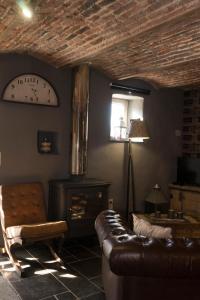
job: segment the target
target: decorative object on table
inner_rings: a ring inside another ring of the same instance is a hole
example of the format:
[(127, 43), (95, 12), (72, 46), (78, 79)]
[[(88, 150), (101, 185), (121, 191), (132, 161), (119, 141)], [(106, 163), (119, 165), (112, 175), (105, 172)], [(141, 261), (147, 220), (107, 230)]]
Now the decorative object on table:
[(42, 131), (38, 131), (38, 152), (42, 154), (57, 154), (57, 134), (56, 132)]
[(160, 211), (156, 211), (155, 213), (155, 217), (158, 218), (162, 217), (161, 216), (161, 212)]
[(168, 212), (168, 218), (170, 219), (174, 219), (176, 217), (175, 214), (175, 210), (171, 209), (169, 209)]
[[(139, 119), (131, 119), (130, 122), (129, 134), (128, 153), (128, 167), (127, 188), (126, 209), (126, 218), (128, 219), (130, 209), (132, 211), (136, 210), (135, 209), (135, 197), (134, 182), (133, 161), (131, 145), (131, 142), (143, 142), (144, 139), (149, 139), (149, 135), (146, 126), (145, 122)], [(130, 202), (130, 196), (132, 192), (132, 197)]]
[(3, 92), (2, 98), (4, 101), (13, 102), (44, 105), (49, 106), (58, 106), (58, 99), (57, 94), (54, 87), (44, 78), (39, 75), (31, 74), (24, 74), (16, 77), (9, 82), (5, 88)]
[(167, 203), (166, 199), (164, 195), (161, 190), (160, 186), (157, 183), (152, 189), (150, 193), (147, 196), (145, 200), (146, 202), (151, 203), (154, 205), (154, 213), (156, 217), (160, 217), (160, 212), (158, 208), (162, 206), (160, 205)]
[(176, 219), (183, 220), (184, 216), (184, 213), (181, 211), (177, 211), (173, 209), (169, 209), (168, 212), (168, 218), (171, 219)]
[(185, 214), (181, 211), (178, 211), (177, 214), (177, 219), (183, 219), (184, 215)]

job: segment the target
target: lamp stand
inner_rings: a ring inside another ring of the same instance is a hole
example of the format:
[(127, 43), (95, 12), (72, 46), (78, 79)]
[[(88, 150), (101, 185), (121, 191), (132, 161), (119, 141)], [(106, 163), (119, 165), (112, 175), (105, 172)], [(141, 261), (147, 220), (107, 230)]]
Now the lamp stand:
[[(127, 183), (127, 187), (126, 204), (126, 218), (128, 221), (129, 217), (129, 210), (130, 208), (132, 212), (133, 211), (135, 210), (135, 196), (134, 179), (133, 161), (131, 143), (131, 139), (129, 139), (128, 148), (128, 166)], [(130, 198), (131, 193), (132, 191), (132, 197), (130, 201)]]

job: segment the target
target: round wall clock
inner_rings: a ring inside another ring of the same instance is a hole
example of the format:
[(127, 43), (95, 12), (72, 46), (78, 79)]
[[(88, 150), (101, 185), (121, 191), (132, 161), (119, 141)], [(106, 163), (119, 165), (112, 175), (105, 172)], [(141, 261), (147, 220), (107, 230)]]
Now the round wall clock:
[(32, 74), (24, 74), (16, 77), (8, 83), (3, 92), (2, 100), (7, 101), (24, 103), (54, 106), (58, 106), (58, 98), (54, 88), (52, 86), (47, 80), (42, 77), (38, 75)]

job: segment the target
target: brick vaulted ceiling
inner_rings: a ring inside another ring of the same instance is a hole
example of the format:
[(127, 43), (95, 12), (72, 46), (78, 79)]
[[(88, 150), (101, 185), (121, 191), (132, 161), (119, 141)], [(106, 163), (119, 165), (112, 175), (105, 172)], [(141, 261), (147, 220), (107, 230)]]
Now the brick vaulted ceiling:
[(23, 19), (15, 0), (0, 0), (0, 53), (12, 52), (27, 53), (40, 58), (57, 67), (62, 67), (68, 65), (75, 65), (86, 62), (90, 62), (95, 67), (99, 68), (113, 79), (136, 78), (141, 78), (162, 86), (177, 86), (200, 85), (200, 0), (70, 0), (35, 0), (29, 1), (35, 15), (30, 21)]

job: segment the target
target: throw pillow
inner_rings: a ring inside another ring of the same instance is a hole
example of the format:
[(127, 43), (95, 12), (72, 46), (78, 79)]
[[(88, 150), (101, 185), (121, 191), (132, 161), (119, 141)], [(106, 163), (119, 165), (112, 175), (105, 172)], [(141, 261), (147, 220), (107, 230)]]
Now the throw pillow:
[(132, 214), (133, 218), (133, 224), (134, 232), (138, 235), (143, 235), (150, 238), (163, 238), (167, 239), (172, 238), (172, 229), (169, 227), (164, 227), (155, 225), (151, 225), (148, 221), (138, 218), (135, 214)]

